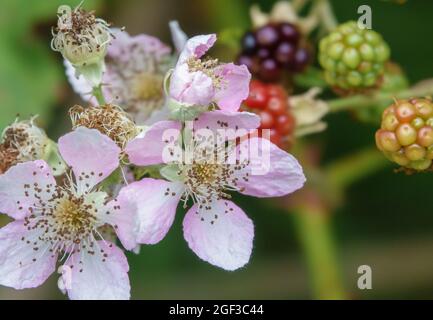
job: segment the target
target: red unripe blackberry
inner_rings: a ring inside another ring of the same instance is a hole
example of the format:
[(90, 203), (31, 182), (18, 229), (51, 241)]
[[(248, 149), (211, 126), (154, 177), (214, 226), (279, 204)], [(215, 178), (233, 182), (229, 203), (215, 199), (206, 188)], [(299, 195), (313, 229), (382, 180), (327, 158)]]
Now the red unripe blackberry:
[(277, 82), (280, 80), (284, 70), (288, 71), (291, 74), (303, 71), (310, 61), (310, 55), (305, 44), (301, 39), (301, 34), (295, 25), (288, 23), (270, 23), (259, 28), (253, 32), (250, 31), (246, 32), (242, 39), (242, 52), (237, 61), (240, 64), (245, 64), (253, 75), (266, 82)]
[[(288, 148), (292, 144), (295, 125), (295, 119), (288, 104), (288, 95), (286, 91), (282, 86), (274, 84), (266, 84), (258, 80), (252, 80), (250, 84), (250, 91), (249, 96), (243, 103), (242, 110), (253, 112), (260, 116), (261, 120), (260, 129), (270, 129), (269, 134), (270, 134), (269, 139), (278, 146), (284, 148)], [(263, 137), (267, 137), (265, 134)], [(259, 135), (262, 136), (260, 132)]]
[(421, 98), (402, 100), (397, 101), (383, 111), (381, 127), (376, 133), (376, 145), (390, 160), (406, 168), (418, 171), (422, 171), (431, 168), (433, 157), (433, 104), (431, 100)]

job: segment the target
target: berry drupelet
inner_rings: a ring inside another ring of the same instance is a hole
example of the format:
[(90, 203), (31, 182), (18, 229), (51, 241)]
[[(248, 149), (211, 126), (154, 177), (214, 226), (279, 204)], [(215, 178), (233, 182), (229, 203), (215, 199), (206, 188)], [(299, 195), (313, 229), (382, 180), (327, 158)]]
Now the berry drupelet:
[(360, 93), (367, 90), (380, 87), (384, 71), (384, 66), (390, 56), (390, 49), (380, 34), (372, 30), (363, 29), (359, 28), (356, 22), (350, 21), (339, 26), (337, 29), (321, 40), (319, 47), (319, 61), (325, 72), (325, 79), (329, 85), (331, 85), (336, 93), (344, 95), (345, 94)]
[(417, 99), (401, 100), (397, 101), (386, 109), (383, 113), (381, 127), (376, 133), (376, 143), (378, 148), (384, 153), (387, 158), (403, 167), (417, 171), (422, 171), (431, 168), (433, 157), (433, 104), (431, 100), (427, 99)]
[(261, 124), (259, 129), (270, 129), (270, 139), (273, 143), (282, 148), (289, 148), (293, 142), (293, 137), (295, 126), (295, 119), (290, 110), (288, 102), (288, 95), (286, 91), (282, 86), (274, 84), (266, 84), (258, 80), (251, 80), (250, 87), (249, 97), (244, 101), (243, 110), (253, 112), (260, 116), (261, 120)]
[(303, 71), (308, 64), (310, 59), (310, 54), (302, 41), (300, 32), (294, 24), (283, 22), (285, 23), (270, 23), (255, 30), (246, 32), (242, 39), (242, 52), (237, 61), (240, 64), (245, 64), (253, 75), (264, 81), (271, 82), (279, 81), (285, 69), (291, 74)]

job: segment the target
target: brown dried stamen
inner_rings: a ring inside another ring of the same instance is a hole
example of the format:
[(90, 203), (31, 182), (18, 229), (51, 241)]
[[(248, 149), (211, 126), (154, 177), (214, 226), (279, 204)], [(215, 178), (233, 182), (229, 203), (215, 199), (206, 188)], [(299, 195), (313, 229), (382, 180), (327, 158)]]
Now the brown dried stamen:
[(71, 108), (69, 112), (72, 122), (73, 128), (81, 126), (97, 130), (111, 138), (119, 147), (123, 149), (128, 141), (135, 137), (139, 132), (139, 130), (135, 124), (125, 112), (119, 107), (108, 104), (100, 106), (84, 108), (78, 105)]

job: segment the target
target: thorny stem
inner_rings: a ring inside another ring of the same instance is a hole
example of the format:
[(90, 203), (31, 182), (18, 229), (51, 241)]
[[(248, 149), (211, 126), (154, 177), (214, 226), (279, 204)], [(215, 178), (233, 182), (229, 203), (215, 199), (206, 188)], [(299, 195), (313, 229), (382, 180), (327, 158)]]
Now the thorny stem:
[(97, 100), (98, 104), (101, 105), (105, 105), (106, 103), (105, 99), (102, 92), (102, 84), (99, 84), (99, 85), (95, 87), (92, 89), (92, 93)]

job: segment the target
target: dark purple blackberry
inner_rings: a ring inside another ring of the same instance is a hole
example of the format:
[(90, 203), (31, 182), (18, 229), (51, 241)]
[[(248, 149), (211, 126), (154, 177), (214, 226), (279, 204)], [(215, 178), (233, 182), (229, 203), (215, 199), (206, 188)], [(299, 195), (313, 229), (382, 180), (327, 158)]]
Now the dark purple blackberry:
[(261, 62), (258, 73), (259, 77), (265, 81), (269, 81), (270, 82), (279, 80), (281, 76), (281, 68), (279, 64), (273, 59), (266, 59)]
[(298, 43), (300, 36), (300, 34), (296, 27), (292, 24), (288, 23), (281, 23), (279, 26), (279, 32), (282, 39), (296, 44)]
[(310, 55), (308, 50), (302, 44), (301, 35), (295, 25), (288, 23), (273, 23), (264, 26), (254, 31), (249, 31), (245, 33), (242, 39), (242, 52), (237, 61), (240, 64), (245, 64), (253, 75), (264, 81), (271, 82), (279, 81), (284, 70), (292, 74), (303, 71), (310, 61)]
[(252, 54), (256, 51), (257, 47), (257, 42), (255, 36), (253, 32), (246, 32), (242, 39), (242, 44), (243, 52), (244, 52), (248, 54)]
[(291, 69), (295, 72), (300, 72), (304, 70), (310, 61), (310, 55), (309, 51), (305, 48), (298, 48), (298, 50), (296, 51)]
[(294, 44), (284, 41), (286, 42), (281, 42), (276, 49), (275, 53), (275, 57), (278, 62), (285, 65), (288, 64), (293, 61), (296, 52), (296, 48)]
[(280, 37), (278, 30), (275, 26), (271, 25), (266, 25), (266, 26), (259, 28), (256, 32), (256, 36), (257, 44), (262, 47), (271, 47), (275, 46), (278, 42)]
[(261, 60), (263, 60), (272, 57), (272, 52), (267, 48), (259, 48), (257, 51), (256, 56)]
[(245, 65), (250, 71), (250, 72), (254, 74), (258, 72), (259, 70), (259, 59), (256, 57), (245, 55), (240, 55), (237, 60), (237, 63), (240, 65)]

